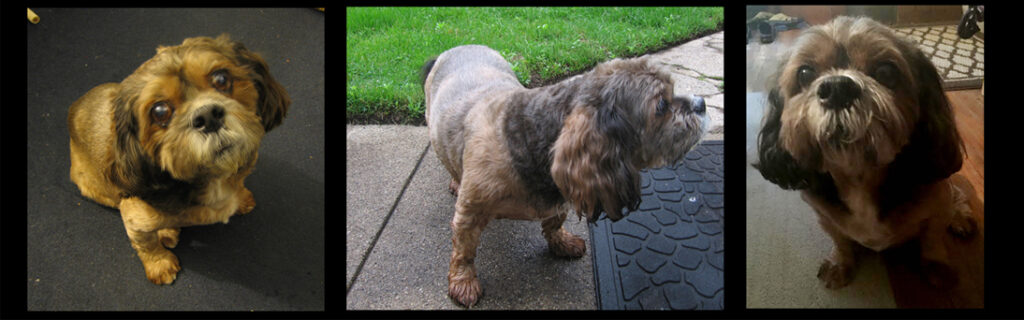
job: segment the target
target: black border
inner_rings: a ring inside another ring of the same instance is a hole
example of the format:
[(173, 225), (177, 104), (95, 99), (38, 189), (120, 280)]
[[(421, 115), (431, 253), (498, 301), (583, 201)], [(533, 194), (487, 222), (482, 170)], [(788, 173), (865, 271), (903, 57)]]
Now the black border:
[[(1017, 186), (1016, 150), (1020, 115), (1016, 84), (1018, 45), (1021, 29), (1014, 22), (1020, 21), (1018, 6), (1003, 4), (988, 7), (986, 18), (986, 56), (990, 67), (987, 71), (985, 103), (989, 108), (984, 131), (992, 152), (986, 153), (986, 168), (995, 174), (986, 178), (986, 248), (987, 252), (985, 308), (981, 310), (839, 310), (747, 309), (745, 281), (746, 255), (745, 190), (745, 95), (739, 84), (745, 84), (745, 53), (743, 40), (746, 5), (779, 4), (779, 1), (747, 1), (722, 2), (622, 3), (615, 5), (688, 5), (725, 7), (725, 75), (732, 83), (724, 101), (731, 107), (725, 114), (725, 124), (729, 129), (725, 134), (725, 200), (730, 218), (725, 221), (726, 248), (725, 311), (677, 312), (590, 311), (578, 312), (490, 312), (485, 315), (479, 313), (449, 312), (440, 315), (445, 318), (482, 317), (513, 318), (558, 317), (607, 318), (878, 318), (1022, 318), (1024, 313), (1017, 303), (1022, 290), (1018, 259), (1019, 246), (1023, 241), (1017, 237), (1021, 210), (1015, 205)], [(370, 312), (345, 310), (345, 297), (339, 294), (327, 295), (327, 311), (322, 313), (282, 312), (254, 313), (193, 312), (151, 313), (96, 313), (26, 312), (26, 290), (22, 281), (26, 279), (25, 193), (24, 182), (26, 128), (25, 82), (21, 70), (27, 54), (21, 47), (26, 39), (27, 24), (20, 16), (20, 2), (4, 2), (2, 28), (5, 50), (0, 50), (3, 69), (3, 114), (0, 118), (1, 139), (0, 178), (4, 185), (2, 205), (2, 262), (0, 266), (2, 277), (2, 318), (196, 318), (390, 318), (394, 317), (435, 318), (440, 314), (432, 312)], [(335, 252), (344, 247), (344, 237), (328, 237)], [(344, 138), (342, 130), (331, 130), (328, 140), (340, 141)], [(333, 277), (331, 291), (339, 292), (343, 281), (341, 277)], [(336, 181), (342, 181), (341, 170), (328, 171)], [(945, 0), (919, 4), (960, 4)], [(523, 5), (523, 3), (477, 3), (489, 5)], [(336, 120), (343, 120), (340, 111), (328, 115)], [(329, 68), (342, 69), (344, 64), (334, 63)], [(329, 83), (334, 87), (345, 85), (339, 80)], [(335, 203), (329, 211), (338, 211), (340, 204)], [(330, 223), (344, 223), (343, 219), (333, 219)], [(331, 11), (336, 15), (342, 15), (339, 8)], [(587, 5), (593, 3), (577, 3), (565, 5)], [(182, 5), (178, 3), (159, 3), (165, 5)], [(552, 3), (530, 3), (538, 6)]]

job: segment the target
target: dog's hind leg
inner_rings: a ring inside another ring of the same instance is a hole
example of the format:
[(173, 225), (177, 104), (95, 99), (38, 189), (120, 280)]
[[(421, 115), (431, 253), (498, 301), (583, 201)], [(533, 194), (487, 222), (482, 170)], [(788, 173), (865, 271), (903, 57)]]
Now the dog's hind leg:
[(971, 211), (966, 194), (951, 182), (949, 183), (952, 194), (953, 206), (952, 219), (948, 229), (952, 234), (960, 238), (968, 238), (974, 234), (978, 228), (978, 224)]
[(453, 178), (450, 183), (449, 186), (449, 192), (456, 197), (458, 197), (458, 191), (460, 184)]
[(482, 294), (482, 290), (478, 280), (474, 261), (481, 233), (491, 218), (477, 208), (470, 208), (465, 198), (459, 198), (456, 204), (456, 212), (451, 224), (453, 232), (452, 242), (453, 246), (448, 276), (449, 284), (449, 296), (462, 305), (469, 307), (473, 306)]

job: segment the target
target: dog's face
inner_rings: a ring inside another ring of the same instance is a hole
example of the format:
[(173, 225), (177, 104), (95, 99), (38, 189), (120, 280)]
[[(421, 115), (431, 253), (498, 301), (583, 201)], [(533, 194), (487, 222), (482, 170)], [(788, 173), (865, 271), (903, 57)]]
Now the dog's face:
[(248, 51), (244, 46), (222, 35), (216, 39), (201, 37), (187, 39), (179, 46), (157, 48), (157, 55), (147, 61), (121, 83), (114, 105), (117, 162), (111, 177), (129, 192), (152, 185), (159, 172), (165, 172), (176, 180), (190, 182), (227, 176), (252, 163), (264, 133), (280, 123), (290, 102), (286, 92), (270, 75), (265, 62), (257, 55)]
[(842, 17), (822, 26), (811, 29), (800, 37), (792, 54), (783, 67), (778, 81), (785, 107), (782, 113), (782, 145), (797, 159), (812, 159), (814, 154), (822, 154), (822, 161), (818, 163), (804, 163), (818, 169), (850, 167), (861, 168), (889, 163), (908, 141), (920, 114), (919, 86), (928, 84), (918, 83), (913, 56), (917, 50), (909, 43), (899, 38), (889, 29), (871, 20)]
[(808, 29), (798, 39), (781, 67), (769, 98), (769, 107), (759, 139), (760, 163), (755, 165), (767, 179), (786, 188), (804, 189), (813, 183), (811, 175), (822, 173), (843, 173), (848, 175), (885, 170), (898, 173), (905, 178), (923, 181), (947, 176), (960, 166), (959, 139), (948, 102), (943, 93), (939, 76), (927, 57), (911, 42), (897, 35), (890, 29), (868, 18), (839, 17), (826, 24)]
[(590, 213), (588, 219), (595, 220), (602, 210), (613, 220), (620, 220), (623, 207), (634, 211), (639, 202), (639, 169), (676, 164), (700, 141), (709, 126), (703, 98), (689, 96), (676, 96), (673, 91), (673, 83), (668, 75), (642, 59), (616, 60), (598, 65), (582, 91), (589, 93), (577, 98), (576, 106), (566, 119), (562, 133), (554, 147), (554, 161), (551, 172), (556, 182), (574, 205), (578, 213)]

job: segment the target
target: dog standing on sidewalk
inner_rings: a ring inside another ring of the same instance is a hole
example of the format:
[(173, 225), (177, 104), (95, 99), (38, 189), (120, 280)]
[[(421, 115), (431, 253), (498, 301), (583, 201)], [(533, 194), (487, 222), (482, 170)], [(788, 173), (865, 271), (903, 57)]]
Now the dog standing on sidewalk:
[(454, 218), (451, 223), (453, 248), (448, 276), (450, 296), (462, 305), (473, 306), (482, 294), (474, 262), (481, 232), (492, 219), (542, 220), (542, 231), (552, 253), (559, 256), (580, 257), (585, 253), (585, 241), (567, 231), (561, 226), (570, 208), (592, 222), (603, 212), (612, 220), (621, 219), (624, 209), (635, 210), (640, 200), (640, 169), (676, 164), (700, 141), (709, 126), (704, 101), (701, 97), (675, 95), (673, 82), (669, 76), (643, 59), (617, 59), (601, 64), (579, 77), (541, 88), (527, 89), (520, 84), (507, 61), (496, 51), (481, 45), (467, 45), (449, 49), (423, 67), (426, 116), (431, 144), (439, 159), (451, 175), (450, 191), (457, 196)]

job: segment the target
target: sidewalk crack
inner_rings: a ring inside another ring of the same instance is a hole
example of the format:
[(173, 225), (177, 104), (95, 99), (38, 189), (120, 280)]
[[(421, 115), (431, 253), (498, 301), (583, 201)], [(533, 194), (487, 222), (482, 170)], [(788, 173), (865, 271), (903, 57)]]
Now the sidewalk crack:
[(357, 282), (366, 262), (376, 246), (376, 245), (384, 230), (387, 226), (396, 209), (398, 204), (404, 197), (404, 195), (413, 178), (418, 171), (430, 146), (429, 142), (421, 153), (417, 162), (412, 171), (406, 179), (400, 192), (396, 198), (382, 224), (373, 238), (369, 247), (363, 255), (358, 266), (355, 271), (351, 280), (346, 289), (346, 298), (356, 282)]

